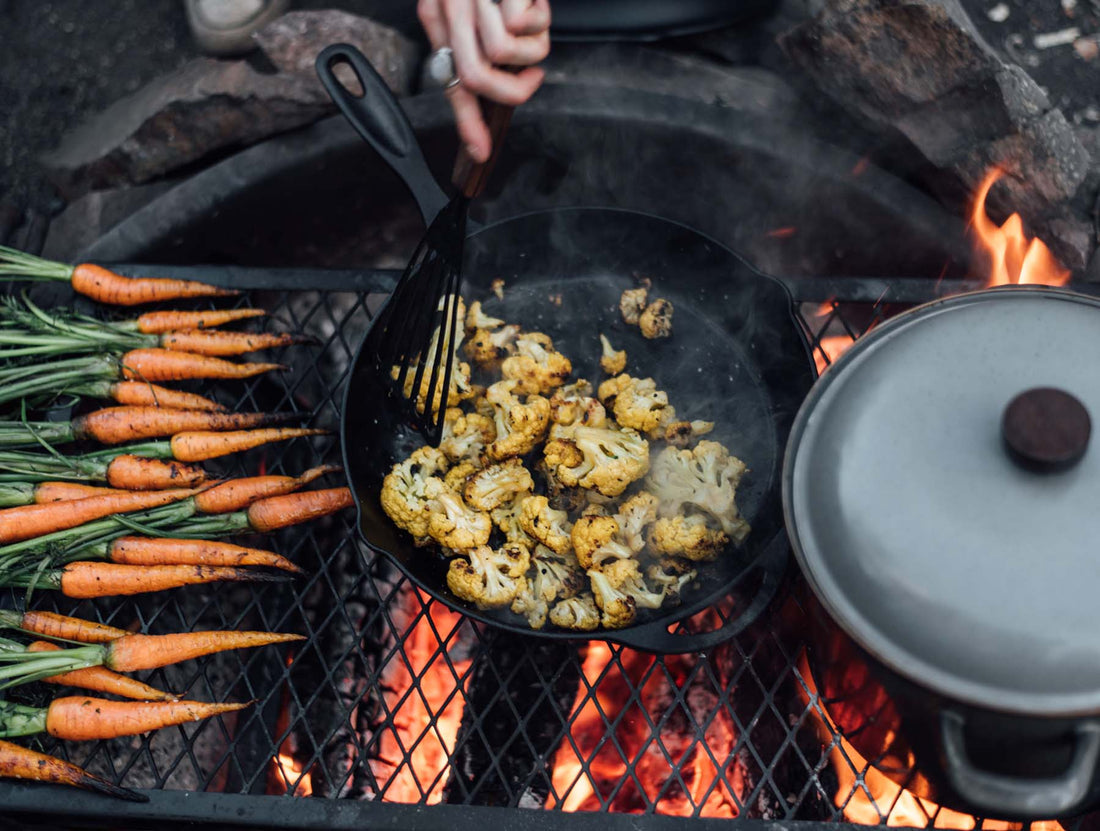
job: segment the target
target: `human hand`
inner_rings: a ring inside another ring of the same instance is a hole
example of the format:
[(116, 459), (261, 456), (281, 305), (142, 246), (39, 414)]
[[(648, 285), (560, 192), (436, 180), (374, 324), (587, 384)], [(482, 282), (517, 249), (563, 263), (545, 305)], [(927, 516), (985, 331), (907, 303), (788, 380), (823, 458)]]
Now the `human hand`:
[[(479, 96), (513, 107), (527, 101), (543, 81), (544, 71), (534, 66), (549, 54), (550, 0), (418, 0), (417, 12), (433, 50), (448, 46), (452, 50), (456, 74), (460, 81), (445, 91), (454, 112), (459, 135), (472, 159), (479, 163), (488, 160), (492, 148), (489, 130), (482, 115)], [(516, 72), (505, 70), (501, 66), (527, 67)]]

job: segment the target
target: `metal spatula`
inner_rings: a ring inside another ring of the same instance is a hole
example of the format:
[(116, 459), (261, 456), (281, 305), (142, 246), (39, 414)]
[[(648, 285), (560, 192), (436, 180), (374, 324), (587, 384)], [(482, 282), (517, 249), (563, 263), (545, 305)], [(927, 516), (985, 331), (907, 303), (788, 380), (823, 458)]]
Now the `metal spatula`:
[[(402, 408), (411, 423), (433, 447), (440, 443), (455, 363), (455, 349), (462, 322), (458, 320), (462, 261), (469, 202), (483, 191), (509, 124), (513, 108), (486, 102), (482, 107), (492, 138), (492, 153), (487, 163), (475, 163), (462, 148), (456, 161), (452, 179), (457, 192), (433, 217), (424, 215), (429, 227), (387, 302), (379, 312), (362, 348), (387, 379), (391, 398)], [(391, 165), (408, 163), (420, 150), (410, 124), (393, 95), (364, 56), (351, 45), (339, 44), (327, 48), (317, 57), (317, 71), (327, 91), (354, 127)], [(422, 157), (418, 160), (428, 180), (414, 186), (421, 207), (435, 203), (434, 182)], [(354, 95), (333, 73), (341, 63), (351, 67), (363, 88), (363, 95)]]

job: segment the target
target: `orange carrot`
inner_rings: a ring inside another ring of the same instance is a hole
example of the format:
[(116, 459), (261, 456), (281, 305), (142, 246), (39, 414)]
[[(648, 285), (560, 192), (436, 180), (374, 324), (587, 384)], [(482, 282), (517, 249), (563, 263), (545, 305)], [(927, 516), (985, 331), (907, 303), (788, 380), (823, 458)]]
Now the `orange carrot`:
[[(93, 666), (42, 679), (46, 683), (62, 685), (138, 700), (165, 701), (179, 700), (179, 696), (168, 693), (102, 666)], [(58, 645), (42, 641), (36, 641), (28, 645), (27, 652), (55, 651), (62, 648)]]
[(104, 666), (117, 672), (128, 672), (158, 668), (218, 652), (305, 640), (303, 635), (255, 631), (205, 631), (158, 635), (129, 634), (108, 644)]
[(119, 787), (68, 762), (6, 741), (0, 741), (0, 777), (72, 786), (114, 797), (143, 802), (148, 801), (147, 797), (124, 788)]
[(242, 510), (258, 500), (291, 493), (327, 474), (340, 470), (338, 466), (321, 466), (310, 469), (297, 477), (270, 475), (229, 480), (195, 495), (194, 499), (197, 510), (205, 514), (224, 513)]
[(46, 504), (63, 501), (69, 501), (103, 495), (128, 493), (128, 490), (107, 488), (68, 482), (44, 482), (34, 486), (34, 504)]
[(130, 536), (114, 540), (108, 551), (108, 559), (114, 563), (134, 565), (149, 565), (166, 564), (234, 567), (257, 566), (276, 568), (295, 573), (303, 573), (302, 569), (284, 557), (269, 551), (244, 547), (220, 541), (134, 537)]
[(256, 502), (249, 507), (247, 513), (250, 526), (256, 531), (265, 532), (293, 525), (326, 515), (355, 504), (349, 488), (334, 488), (273, 497)]
[(128, 278), (95, 264), (81, 263), (73, 268), (70, 280), (74, 290), (95, 300), (108, 304), (130, 306), (151, 302), (184, 298), (238, 295), (239, 291), (217, 287), (194, 281), (154, 278)]
[(72, 431), (75, 438), (95, 440), (105, 444), (116, 444), (133, 440), (169, 436), (180, 432), (202, 430), (213, 431), (240, 430), (269, 424), (286, 416), (261, 413), (226, 413), (173, 409), (151, 406), (106, 407), (73, 419)]
[(145, 509), (167, 504), (192, 496), (197, 492), (193, 489), (173, 489), (161, 491), (112, 493), (75, 500), (22, 506), (0, 510), (0, 545), (26, 540), (56, 531), (72, 528), (102, 517)]
[(39, 586), (59, 589), (66, 597), (81, 599), (129, 595), (160, 591), (190, 585), (227, 581), (244, 582), (271, 582), (280, 579), (265, 573), (239, 568), (180, 565), (135, 566), (101, 562), (81, 561), (68, 564), (58, 571), (45, 574), (36, 582)]
[(192, 701), (162, 702), (121, 702), (95, 698), (74, 696), (55, 699), (47, 709), (45, 724), (47, 732), (55, 738), (77, 741), (114, 738), (143, 733), (174, 725), (197, 721), (213, 716), (237, 711), (247, 707), (249, 703), (204, 703)]
[(234, 379), (248, 378), (276, 369), (286, 369), (282, 365), (269, 363), (235, 363), (212, 357), (158, 348), (133, 349), (121, 357), (122, 378), (155, 382), (203, 378)]
[(110, 397), (118, 403), (123, 405), (148, 406), (218, 412), (225, 411), (225, 407), (200, 395), (169, 389), (153, 384), (136, 381), (121, 381), (109, 385)]
[(170, 441), (172, 456), (177, 460), (187, 462), (198, 462), (254, 448), (267, 443), (286, 440), (298, 437), (321, 435), (329, 432), (323, 429), (305, 428), (265, 428), (253, 430), (230, 432), (185, 432), (176, 434)]
[(263, 316), (267, 313), (263, 309), (244, 308), (240, 309), (195, 311), (164, 311), (144, 313), (136, 319), (136, 329), (143, 334), (158, 334), (179, 330), (205, 329), (244, 319)]
[[(128, 634), (125, 630), (103, 624), (44, 611), (25, 611), (15, 626), (26, 631), (52, 638), (88, 643), (106, 643)], [(19, 613), (3, 613), (9, 615), (16, 615)]]
[(128, 454), (115, 457), (106, 468), (106, 480), (110, 487), (131, 490), (157, 490), (178, 487), (194, 487), (209, 481), (209, 475), (200, 467), (175, 461), (143, 458)]
[(163, 334), (160, 338), (160, 345), (165, 349), (211, 356), (234, 356), (266, 349), (303, 343), (313, 342), (313, 338), (289, 333), (259, 333), (212, 331), (182, 331)]

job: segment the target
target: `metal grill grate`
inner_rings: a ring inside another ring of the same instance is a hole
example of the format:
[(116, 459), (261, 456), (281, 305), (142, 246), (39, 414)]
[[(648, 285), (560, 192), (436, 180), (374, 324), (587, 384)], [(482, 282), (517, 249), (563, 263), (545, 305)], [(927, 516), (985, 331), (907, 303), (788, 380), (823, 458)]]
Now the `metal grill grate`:
[[(791, 575), (767, 615), (727, 643), (703, 655), (656, 657), (601, 643), (551, 644), (479, 627), (420, 595), (400, 573), (357, 542), (351, 516), (342, 516), (255, 541), (290, 556), (310, 573), (298, 582), (243, 589), (222, 585), (130, 600), (70, 603), (41, 592), (34, 605), (154, 633), (209, 628), (259, 628), (300, 632), (308, 636), (289, 662), (275, 649), (217, 656), (149, 674), (150, 683), (201, 699), (257, 700), (242, 715), (128, 740), (60, 745), (47, 740), (42, 746), (128, 787), (253, 794), (298, 790), (308, 777), (314, 797), (381, 802), (444, 803), (792, 820), (877, 821), (916, 826), (946, 825), (947, 815), (892, 788), (880, 796), (864, 763), (846, 749), (826, 722), (801, 660), (803, 618), (797, 577)], [(392, 276), (363, 274), (268, 274), (216, 268), (202, 277), (258, 287), (240, 301), (272, 310), (267, 326), (312, 332), (323, 341), (315, 350), (296, 348), (275, 356), (292, 367), (286, 374), (203, 391), (238, 409), (295, 410), (310, 414), (312, 424), (336, 429), (347, 368), (379, 295), (392, 285)], [(822, 304), (822, 284), (798, 295), (802, 322), (820, 366), (883, 318), (938, 291), (930, 282), (832, 281), (836, 301)], [(340, 461), (336, 436), (254, 451), (226, 466), (226, 473), (297, 472), (316, 463)], [(27, 811), (41, 810), (32, 790), (0, 784), (0, 803)], [(729, 602), (682, 625), (705, 628), (739, 612)], [(262, 289), (273, 284), (356, 287), (356, 291)], [(300, 767), (273, 778), (272, 759), (282, 753)], [(205, 794), (192, 798), (190, 817), (202, 819)], [(35, 688), (21, 697), (43, 702), (51, 691)], [(301, 803), (268, 799), (292, 814)], [(175, 268), (160, 272), (195, 277), (195, 270)], [(157, 793), (143, 816), (157, 816)]]

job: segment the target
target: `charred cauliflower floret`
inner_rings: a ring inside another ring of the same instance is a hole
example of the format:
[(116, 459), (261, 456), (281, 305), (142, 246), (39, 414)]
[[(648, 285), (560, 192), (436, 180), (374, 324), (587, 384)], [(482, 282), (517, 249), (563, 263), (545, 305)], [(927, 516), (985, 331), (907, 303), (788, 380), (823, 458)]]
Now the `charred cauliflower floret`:
[(635, 552), (621, 540), (619, 524), (614, 517), (601, 515), (585, 515), (578, 518), (572, 527), (571, 540), (575, 556), (583, 568), (590, 569), (618, 559), (631, 559)]
[(601, 333), (599, 337), (602, 351), (600, 361), (601, 370), (609, 375), (616, 375), (623, 372), (626, 366), (627, 356), (625, 350), (615, 350), (606, 336)]
[(501, 365), (501, 371), (504, 378), (517, 381), (516, 392), (532, 394), (544, 393), (548, 394), (558, 387), (564, 384), (572, 370), (571, 362), (562, 354), (554, 350), (552, 341), (546, 334), (536, 332), (522, 334), (515, 340), (515, 354), (505, 359)]
[(635, 379), (629, 375), (624, 373), (602, 381), (597, 389), (597, 397), (602, 404), (608, 409), (613, 409), (617, 397), (619, 393), (631, 385)]
[(547, 497), (552, 508), (572, 513), (582, 510), (588, 503), (587, 495), (592, 492), (578, 487), (569, 487), (563, 484), (556, 474), (556, 468), (549, 465), (544, 457), (538, 461), (535, 466), (536, 472), (545, 483)]
[(691, 450), (666, 448), (658, 454), (647, 482), (647, 489), (659, 498), (660, 503), (658, 512), (661, 517), (685, 516), (697, 512), (706, 513), (734, 542), (741, 542), (749, 532), (749, 524), (740, 516), (735, 500), (737, 486), (747, 467), (741, 460), (731, 455), (723, 445), (715, 441), (702, 440)]
[(490, 511), (507, 502), (511, 502), (517, 494), (530, 492), (535, 486), (530, 474), (519, 459), (514, 457), (480, 470), (466, 481), (463, 493), (467, 504), (479, 511)]
[(619, 308), (622, 318), (627, 324), (638, 325), (642, 314), (646, 307), (648, 291), (644, 286), (639, 288), (624, 290), (620, 298)]
[(546, 398), (536, 395), (529, 395), (524, 404), (513, 394), (518, 384), (513, 379), (492, 384), (486, 391), (486, 400), (493, 406), (496, 438), (487, 448), (487, 456), (495, 462), (511, 456), (523, 455), (533, 450), (543, 439), (548, 429), (550, 406)]
[(642, 551), (646, 544), (645, 533), (645, 528), (657, 519), (658, 498), (645, 491), (641, 491), (620, 505), (615, 516), (622, 539), (635, 553)]
[(655, 554), (663, 556), (669, 555), (680, 556), (695, 562), (712, 561), (722, 552), (729, 543), (730, 539), (720, 528), (712, 527), (705, 514), (693, 514), (689, 516), (660, 517), (650, 528), (648, 538), (649, 545)]
[(496, 429), (492, 419), (478, 413), (463, 413), (460, 408), (454, 407), (446, 410), (443, 433), (439, 448), (453, 463), (463, 460), (477, 462), (487, 446), (496, 438)]
[(467, 460), (463, 460), (451, 468), (443, 478), (443, 481), (447, 488), (458, 493), (462, 493), (465, 487), (467, 479), (479, 470), (479, 466), (474, 462)]
[(463, 551), (483, 545), (487, 542), (492, 529), (492, 524), (488, 514), (472, 510), (464, 504), (459, 494), (447, 488), (440, 479), (430, 479), (424, 489), (429, 501), (429, 516), (427, 530), (428, 535), (442, 546), (455, 551)]
[(526, 547), (520, 544), (509, 543), (496, 550), (482, 544), (467, 552), (468, 559), (460, 557), (451, 561), (447, 575), (447, 583), (452, 592), (461, 599), (475, 603), (479, 609), (493, 609), (508, 606), (526, 585), (524, 577), (529, 567), (530, 556)]
[(615, 629), (627, 626), (635, 621), (637, 608), (635, 602), (628, 594), (614, 587), (606, 575), (598, 569), (590, 569), (587, 573), (590, 581), (596, 605), (601, 613), (601, 623), (607, 628)]
[(637, 561), (632, 559), (614, 561), (599, 569), (613, 587), (632, 598), (636, 608), (657, 609), (661, 607), (664, 597), (663, 588), (651, 589), (644, 580)]
[(651, 378), (638, 379), (622, 374), (618, 383), (612, 407), (615, 419), (621, 426), (632, 428), (654, 439), (663, 437), (666, 426), (675, 420), (675, 412), (673, 406), (669, 405), (667, 392), (657, 389), (655, 380)]
[(588, 426), (604, 426), (606, 422), (606, 412), (602, 404), (592, 396), (592, 386), (587, 380), (579, 379), (573, 383), (562, 387), (550, 397), (551, 413), (550, 417), (553, 424), (551, 428), (551, 438), (555, 438), (556, 426), (568, 426), (578, 423)]
[(682, 448), (688, 446), (698, 437), (710, 433), (714, 427), (714, 422), (696, 420), (692, 421), (674, 421), (666, 426), (664, 432), (664, 439), (671, 445)]
[(446, 472), (448, 465), (446, 457), (437, 449), (425, 446), (418, 449), (405, 460), (394, 465), (383, 481), (381, 492), (381, 503), (384, 511), (395, 524), (415, 537), (420, 544), (428, 536), (429, 508), (428, 482), (433, 481), (440, 482), (435, 477)]
[(663, 558), (660, 562), (650, 565), (646, 570), (646, 577), (648, 584), (661, 590), (664, 596), (666, 604), (678, 604), (683, 587), (696, 578), (697, 572), (678, 559), (670, 558)]
[(673, 305), (670, 301), (663, 299), (657, 299), (648, 305), (641, 314), (638, 322), (642, 335), (648, 339), (652, 339), (670, 337), (672, 330)]
[(520, 527), (530, 536), (559, 555), (569, 552), (572, 546), (570, 537), (572, 529), (566, 512), (552, 509), (546, 496), (529, 496), (523, 502), (520, 509), (519, 520)]
[(508, 356), (514, 353), (516, 348), (516, 341), (520, 334), (521, 328), (517, 325), (508, 325), (494, 331), (486, 328), (476, 329), (470, 336), (463, 348), (465, 356), (483, 369), (494, 369)]
[(511, 611), (525, 616), (531, 628), (541, 629), (545, 623), (550, 604), (560, 598), (573, 597), (588, 584), (574, 557), (559, 558), (550, 550), (540, 545), (531, 559), (532, 575), (527, 578), (526, 584), (513, 601)]
[(554, 605), (549, 616), (551, 623), (561, 628), (577, 631), (593, 631), (600, 625), (600, 614), (597, 608), (592, 594), (586, 594), (565, 599)]
[(480, 301), (473, 301), (469, 307), (464, 322), (465, 328), (468, 332), (472, 332), (478, 329), (494, 329), (504, 324), (503, 320), (486, 315), (483, 311)]
[(522, 543), (529, 548), (536, 546), (536, 541), (529, 537), (519, 524), (519, 517), (523, 501), (532, 494), (528, 492), (518, 494), (511, 501), (503, 503), (491, 511), (490, 515), (495, 526), (502, 532), (508, 542)]
[(571, 438), (548, 442), (544, 449), (544, 456), (548, 464), (555, 466), (556, 474), (565, 486), (592, 488), (607, 496), (618, 496), (634, 481), (645, 475), (649, 468), (649, 443), (634, 430), (609, 425), (605, 427), (589, 427), (578, 425), (571, 429)]
[(513, 599), (510, 606), (510, 612), (524, 616), (530, 629), (539, 630), (544, 627), (549, 612), (549, 602), (541, 596), (535, 586), (533, 578), (527, 578), (522, 581), (520, 590)]

